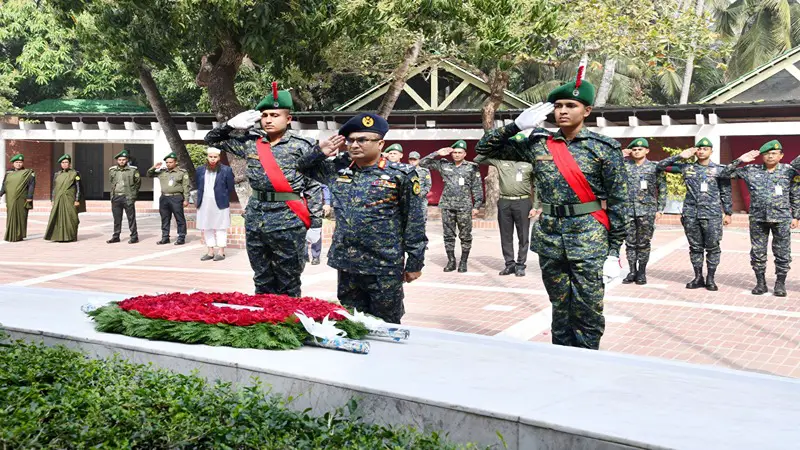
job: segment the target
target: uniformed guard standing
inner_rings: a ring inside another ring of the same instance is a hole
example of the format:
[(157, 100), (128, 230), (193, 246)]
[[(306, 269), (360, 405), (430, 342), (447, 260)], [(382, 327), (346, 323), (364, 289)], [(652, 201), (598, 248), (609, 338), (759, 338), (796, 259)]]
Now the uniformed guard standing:
[[(483, 155), (478, 155), (473, 162), (480, 164), (486, 164), (494, 166), (498, 171), (499, 179), (500, 195), (497, 206), (501, 245), (505, 266), (499, 275), (503, 276), (513, 274), (519, 277), (525, 276), (526, 263), (529, 246), (530, 220), (534, 215), (532, 199), (533, 185), (533, 166), (530, 162), (504, 160), (488, 158)], [(515, 261), (514, 248), (514, 234), (515, 226), (518, 242), (518, 250)], [(524, 133), (519, 133), (511, 139), (521, 141), (527, 139)]]
[(6, 194), (7, 211), (6, 230), (4, 240), (10, 242), (22, 241), (27, 235), (27, 223), (29, 210), (33, 208), (33, 199), (35, 187), (35, 172), (31, 169), (24, 169), (24, 155), (16, 154), (9, 159), (13, 167), (13, 171), (7, 173), (0, 184), (0, 197)]
[(636, 138), (628, 146), (632, 160), (625, 161), (628, 179), (628, 219), (626, 243), (626, 253), (629, 266), (629, 273), (621, 282), (625, 284), (635, 283), (641, 285), (647, 284), (646, 267), (649, 261), (652, 240), (656, 220), (661, 218), (666, 204), (667, 186), (666, 177), (663, 171), (658, 170), (656, 163), (647, 159), (649, 151), (649, 142), (643, 138)]
[(111, 189), (111, 202), (114, 227), (112, 238), (106, 243), (116, 243), (120, 242), (122, 215), (124, 211), (127, 218), (130, 234), (129, 244), (139, 243), (135, 211), (135, 204), (141, 184), (141, 178), (137, 167), (128, 164), (129, 154), (128, 150), (123, 150), (114, 157), (118, 165), (109, 168), (109, 177)]
[(432, 185), (432, 179), (430, 170), (419, 166), (420, 154), (415, 151), (409, 152), (409, 164), (415, 167), (418, 176), (420, 180), (421, 190), (421, 196), (423, 197), (424, 205), (424, 216), (427, 222), (428, 202), (427, 196), (431, 189)]
[[(584, 119), (590, 115), (595, 92), (595, 87), (581, 78), (586, 63), (582, 61), (576, 80), (553, 90), (548, 96), (546, 104), (533, 106), (518, 116), (512, 124), (487, 132), (476, 147), (477, 153), (493, 158), (534, 163), (535, 190), (541, 202), (542, 214), (533, 224), (531, 235), (531, 250), (538, 254), (543, 281), (553, 308), (552, 327), (552, 343), (560, 345), (598, 349), (605, 325), (603, 313), (604, 283), (620, 275), (619, 250), (625, 236), (626, 175), (619, 143), (611, 138), (589, 131), (584, 125)], [(555, 120), (560, 130), (555, 133), (537, 127), (554, 108), (555, 103)], [(524, 129), (533, 129), (527, 140), (511, 139)], [(607, 209), (603, 209), (602, 200), (606, 201)]]
[[(800, 183), (793, 182), (798, 173), (789, 165), (779, 163), (783, 156), (783, 149), (779, 141), (773, 140), (766, 143), (758, 150), (754, 150), (741, 156), (723, 169), (724, 174), (743, 179), (747, 185), (750, 195), (749, 225), (751, 244), (751, 265), (756, 275), (756, 285), (752, 291), (755, 296), (768, 292), (765, 276), (767, 260), (767, 244), (770, 232), (773, 236), (772, 249), (775, 261), (777, 279), (773, 291), (775, 296), (783, 297), (787, 296), (785, 283), (792, 259), (791, 254), (791, 229), (796, 228), (800, 217)], [(737, 169), (738, 164), (753, 162), (759, 154), (763, 156), (764, 165), (748, 165)]]
[(384, 153), (387, 160), (398, 163), (402, 161), (401, 160), (403, 155), (403, 148), (400, 144), (396, 143), (389, 146)]
[(255, 110), (245, 111), (212, 130), (206, 135), (205, 142), (209, 145), (243, 158), (247, 161), (247, 175), (253, 191), (245, 211), (246, 246), (249, 260), (254, 273), (255, 293), (260, 294), (264, 293), (283, 294), (295, 297), (301, 296), (301, 277), (306, 261), (304, 247), (307, 229), (311, 226), (311, 213), (303, 197), (304, 192), (313, 190), (306, 187), (307, 178), (296, 169), (297, 160), (312, 148), (313, 142), (288, 130), (292, 117), (293, 101), (289, 91), (277, 89), (277, 83), (273, 83), (273, 91), (258, 103)]
[(161, 195), (159, 201), (159, 211), (161, 218), (161, 225), (162, 239), (156, 243), (161, 245), (170, 243), (170, 232), (171, 218), (174, 214), (176, 220), (178, 237), (174, 245), (181, 245), (185, 244), (187, 229), (184, 208), (188, 206), (190, 183), (188, 172), (184, 169), (177, 167), (177, 157), (176, 153), (170, 153), (164, 159), (166, 166), (164, 170), (161, 169), (163, 164), (159, 162), (148, 170), (146, 176), (152, 178), (158, 178), (161, 189)]
[[(686, 197), (684, 201), (681, 219), (690, 247), (690, 258), (696, 277), (686, 285), (686, 289), (696, 289), (704, 287), (710, 291), (717, 291), (718, 287), (715, 282), (715, 273), (720, 261), (721, 250), (720, 245), (724, 226), (730, 225), (732, 210), (731, 181), (723, 172), (724, 166), (711, 162), (710, 157), (713, 150), (711, 141), (707, 138), (702, 138), (691, 148), (657, 163), (657, 169), (672, 173), (679, 173), (683, 175), (687, 190)], [(680, 159), (687, 159), (693, 156), (697, 157), (696, 163), (676, 164)], [(703, 271), (704, 249), (706, 253), (707, 274), (704, 280)]]
[[(463, 160), (466, 156), (466, 141), (460, 140), (449, 147), (441, 149), (422, 158), (419, 163), (421, 167), (439, 171), (445, 184), (438, 205), (441, 212), (443, 228), (443, 235), (448, 261), (444, 269), (445, 273), (456, 269), (455, 246), (456, 232), (461, 242), (461, 256), (457, 272), (467, 272), (467, 264), (472, 242), (472, 219), (477, 216), (484, 199), (483, 195), (482, 178), (477, 164)], [(453, 161), (434, 159), (438, 157), (444, 157), (452, 154)]]
[[(342, 304), (373, 315), (391, 323), (399, 323), (404, 313), (403, 298), (403, 282), (412, 282), (421, 275), (427, 241), (423, 213), (423, 199), (418, 175), (412, 166), (388, 161), (380, 155), (389, 126), (385, 119), (374, 114), (362, 113), (348, 120), (337, 135), (323, 142), (299, 162), (299, 167), (308, 175), (330, 188), (337, 219), (327, 264), (338, 270), (338, 298)], [(346, 147), (347, 153), (337, 154)]]

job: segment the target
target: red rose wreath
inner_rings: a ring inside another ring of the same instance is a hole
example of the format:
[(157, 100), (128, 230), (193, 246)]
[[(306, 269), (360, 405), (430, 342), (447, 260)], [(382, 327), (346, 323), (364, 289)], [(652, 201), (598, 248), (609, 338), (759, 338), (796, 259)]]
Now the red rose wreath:
[(109, 304), (88, 312), (95, 322), (98, 331), (156, 340), (162, 340), (193, 344), (263, 349), (292, 349), (301, 347), (310, 336), (294, 313), (299, 311), (315, 321), (320, 321), (327, 316), (336, 322), (336, 327), (345, 331), (349, 339), (362, 339), (369, 331), (360, 323), (351, 321), (336, 313), (343, 306), (312, 298), (293, 298), (288, 296), (267, 294), (249, 295), (238, 293), (212, 293), (198, 292), (193, 294), (173, 293), (151, 296), (140, 296)]

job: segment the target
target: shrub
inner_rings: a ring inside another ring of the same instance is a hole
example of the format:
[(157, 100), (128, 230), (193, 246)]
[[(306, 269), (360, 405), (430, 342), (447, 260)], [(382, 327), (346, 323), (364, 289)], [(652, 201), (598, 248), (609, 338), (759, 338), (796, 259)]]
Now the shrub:
[(0, 346), (0, 448), (116, 448), (161, 449), (205, 448), (212, 449), (324, 449), (445, 449), (458, 448), (435, 433), (423, 434), (409, 428), (394, 428), (364, 423), (356, 414), (357, 406), (353, 400), (346, 408), (315, 417), (288, 409), (278, 396), (266, 396), (256, 379), (254, 385), (237, 390), (228, 383), (218, 382), (211, 384), (196, 375), (182, 375), (149, 366), (131, 364), (117, 357), (98, 360), (90, 359), (80, 352), (62, 347), (50, 347), (18, 341)]
[(209, 148), (205, 145), (199, 144), (186, 144), (187, 150), (191, 158), (191, 160), (195, 168), (198, 168), (206, 164), (207, 160), (207, 156), (206, 149)]
[[(668, 198), (678, 200), (684, 200), (686, 193), (686, 187), (684, 181), (683, 175), (667, 173), (666, 175), (667, 187), (667, 194)], [(671, 156), (677, 155), (683, 151), (683, 149), (677, 148), (663, 147), (663, 150)]]

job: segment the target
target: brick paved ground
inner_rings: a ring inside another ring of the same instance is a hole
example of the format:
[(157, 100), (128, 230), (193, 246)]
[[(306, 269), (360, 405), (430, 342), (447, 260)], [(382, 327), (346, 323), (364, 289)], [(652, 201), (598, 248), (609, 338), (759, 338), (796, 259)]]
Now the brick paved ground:
[[(605, 350), (800, 377), (800, 278), (797, 271), (790, 273), (787, 298), (749, 295), (754, 280), (749, 265), (749, 242), (746, 229), (727, 229), (724, 235), (722, 263), (718, 272), (719, 292), (685, 290), (684, 285), (691, 277), (686, 241), (680, 229), (666, 224), (656, 234), (648, 287), (611, 283), (606, 296), (607, 330), (600, 347)], [(203, 250), (197, 231), (192, 230), (184, 247), (154, 245), (160, 236), (158, 215), (139, 214), (140, 244), (105, 244), (111, 232), (111, 215), (99, 213), (81, 214), (80, 242), (67, 244), (49, 243), (41, 238), (47, 219), (46, 213), (32, 213), (29, 224), (29, 240), (19, 243), (0, 242), (0, 283), (40, 287), (118, 292), (132, 295), (181, 290), (237, 291), (252, 292), (251, 272), (245, 251), (231, 248), (224, 262), (199, 262)], [(440, 222), (429, 223), (430, 248), (422, 278), (406, 287), (406, 315), (403, 323), (463, 332), (506, 336), (538, 342), (549, 342), (549, 305), (539, 273), (536, 255), (530, 253), (528, 275), (523, 278), (497, 276), (502, 266), (497, 230), (476, 229), (469, 274), (443, 273), (444, 257)], [(305, 268), (303, 294), (335, 300), (336, 272), (324, 265)], [(5, 229), (5, 216), (0, 214), (0, 231)], [(800, 235), (792, 239), (796, 249)], [(767, 278), (771, 289), (774, 276)]]

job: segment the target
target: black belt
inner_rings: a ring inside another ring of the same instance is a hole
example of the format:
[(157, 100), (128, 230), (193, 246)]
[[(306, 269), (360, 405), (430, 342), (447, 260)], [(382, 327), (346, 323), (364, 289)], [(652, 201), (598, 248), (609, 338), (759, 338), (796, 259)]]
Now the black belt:
[(252, 196), (253, 197), (260, 201), (269, 202), (282, 202), (298, 200), (302, 199), (301, 195), (293, 192), (289, 193), (270, 192), (255, 190), (254, 188)]
[(595, 200), (595, 201), (577, 204), (557, 205), (542, 203), (542, 214), (558, 217), (570, 217), (584, 215), (600, 210), (602, 207), (600, 201)]

